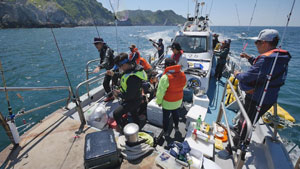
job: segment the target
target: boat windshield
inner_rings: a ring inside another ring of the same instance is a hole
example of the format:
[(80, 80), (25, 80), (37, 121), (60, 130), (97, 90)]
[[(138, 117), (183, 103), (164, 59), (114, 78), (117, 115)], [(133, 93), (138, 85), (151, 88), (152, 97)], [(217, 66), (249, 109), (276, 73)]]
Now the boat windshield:
[(174, 41), (174, 42), (178, 42), (181, 46), (182, 50), (186, 53), (200, 53), (207, 52), (207, 37), (205, 36), (177, 36)]

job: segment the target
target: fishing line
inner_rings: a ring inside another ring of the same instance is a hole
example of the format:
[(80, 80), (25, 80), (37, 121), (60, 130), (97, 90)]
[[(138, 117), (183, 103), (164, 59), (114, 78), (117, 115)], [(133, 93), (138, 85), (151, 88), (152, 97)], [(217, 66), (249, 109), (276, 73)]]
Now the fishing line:
[(95, 25), (96, 31), (97, 32), (99, 39), (100, 37), (100, 35), (97, 27), (96, 22), (92, 14), (91, 13), (91, 7), (90, 9), (87, 5), (87, 8), (89, 8), (89, 13), (93, 21), (94, 27)]
[[(64, 69), (65, 74), (67, 78), (69, 85), (70, 91), (73, 97), (73, 100), (71, 100), (75, 103), (76, 107), (77, 110), (80, 118), (81, 124), (81, 126), (85, 125), (86, 123), (83, 113), (82, 109), (79, 103), (77, 103), (81, 101), (76, 102), (78, 101), (75, 98), (75, 96), (72, 86), (70, 79), (68, 75), (68, 73), (65, 66), (60, 49), (58, 45), (57, 40), (52, 27), (50, 27), (51, 32), (53, 36), (54, 41), (56, 45), (59, 55), (61, 61)], [(81, 133), (81, 128), (79, 130)]]
[(60, 58), (61, 61), (63, 66), (66, 77), (67, 77), (68, 83), (70, 87), (73, 97), (75, 96), (73, 90), (71, 82), (67, 71), (65, 66), (64, 61), (62, 57), (62, 55), (59, 47), (57, 41), (56, 37), (53, 31), (53, 30), (52, 26), (50, 29), (52, 34), (57, 48)]
[[(113, 7), (111, 1), (112, 0), (109, 0), (110, 5), (114, 14), (115, 25), (116, 35), (116, 39), (117, 53), (119, 53), (118, 42), (118, 31), (117, 26), (118, 28), (118, 22), (116, 14), (116, 12)], [(118, 0), (117, 7), (119, 6), (119, 2)]]
[(240, 21), (238, 9), (236, 3), (235, 5), (236, 11), (238, 19), (238, 24), (240, 27)]
[[(139, 49), (140, 41), (141, 29), (141, 25), (139, 26), (138, 35), (138, 42), (137, 45)], [(140, 11), (140, 7), (139, 5), (139, 9)]]
[[(242, 53), (244, 53), (248, 44), (248, 36), (250, 29), (251, 23), (252, 25), (253, 18), (257, 4), (257, 0), (255, 0), (254, 8), (253, 9), (249, 24), (247, 30), (246, 37), (244, 38), (243, 45)], [(242, 60), (240, 56), (239, 59), (239, 64), (238, 64), (240, 68), (241, 71), (241, 60)]]

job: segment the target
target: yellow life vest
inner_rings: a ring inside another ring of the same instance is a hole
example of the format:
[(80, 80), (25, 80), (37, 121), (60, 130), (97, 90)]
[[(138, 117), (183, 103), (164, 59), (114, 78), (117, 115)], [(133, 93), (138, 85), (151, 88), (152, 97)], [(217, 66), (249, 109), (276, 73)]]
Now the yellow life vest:
[(125, 74), (121, 77), (121, 92), (124, 93), (127, 91), (127, 81), (130, 76), (134, 75), (141, 79), (141, 80), (145, 80), (146, 82), (147, 78), (147, 75), (145, 71), (143, 70), (141, 71), (133, 72)]

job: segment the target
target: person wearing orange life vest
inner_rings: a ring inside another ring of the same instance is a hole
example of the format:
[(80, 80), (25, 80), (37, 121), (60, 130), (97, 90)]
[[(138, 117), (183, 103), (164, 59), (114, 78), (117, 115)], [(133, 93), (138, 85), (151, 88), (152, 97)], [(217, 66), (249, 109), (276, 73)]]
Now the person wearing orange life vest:
[[(256, 47), (260, 55), (256, 58), (252, 57), (245, 53), (241, 53), (240, 56), (247, 59), (251, 66), (247, 72), (234, 71), (235, 78), (239, 80), (239, 86), (241, 90), (245, 91), (246, 94), (244, 107), (251, 122), (254, 124), (258, 121), (261, 116), (273, 106), (273, 104), (277, 102), (278, 95), (280, 88), (284, 83), (287, 75), (288, 67), (288, 62), (290, 61), (291, 57), (288, 51), (276, 48), (279, 41), (279, 34), (277, 30), (271, 29), (264, 29), (259, 33), (258, 38), (255, 42)], [(235, 129), (240, 136), (240, 138), (234, 138), (235, 142), (235, 145), (238, 145), (239, 140), (244, 140), (246, 135), (247, 127), (243, 129), (242, 128), (244, 121), (244, 117), (241, 115), (238, 125)], [(219, 157), (225, 159), (229, 158), (232, 154), (231, 147), (227, 146), (225, 150), (219, 152)], [(277, 56), (277, 60), (273, 72), (270, 76), (272, 66), (274, 61)], [(266, 91), (265, 89), (265, 85), (267, 81), (269, 81), (269, 85)], [(255, 122), (255, 117), (257, 112), (259, 112), (258, 117)], [(264, 92), (265, 92), (265, 98), (261, 100)], [(262, 101), (262, 106), (258, 105)]]
[(181, 66), (181, 70), (183, 70), (183, 71), (187, 69), (188, 69), (188, 65), (187, 60), (185, 56), (183, 56), (183, 50), (181, 48), (180, 44), (176, 42), (175, 42), (171, 45), (171, 49), (173, 53), (171, 56), (172, 59), (175, 60), (175, 63)]
[(176, 65), (175, 61), (171, 58), (166, 58), (165, 61), (165, 70), (162, 77), (161, 78), (158, 85), (156, 96), (157, 97), (156, 102), (159, 106), (162, 106), (163, 114), (163, 128), (165, 136), (169, 135), (168, 134), (169, 118), (170, 113), (172, 113), (173, 120), (175, 125), (175, 129), (177, 133), (178, 129), (179, 117), (179, 109), (182, 103), (183, 97), (183, 88), (185, 87), (186, 83), (186, 77), (183, 71), (179, 70), (182, 68), (181, 67), (180, 65)]
[(137, 62), (135, 63), (142, 66), (143, 66), (145, 71), (146, 71), (147, 75), (148, 74), (152, 71), (152, 68), (150, 64), (142, 57), (141, 56), (138, 50), (139, 49), (135, 47), (137, 46), (133, 44), (128, 48), (130, 48), (131, 54), (129, 56), (129, 60)]

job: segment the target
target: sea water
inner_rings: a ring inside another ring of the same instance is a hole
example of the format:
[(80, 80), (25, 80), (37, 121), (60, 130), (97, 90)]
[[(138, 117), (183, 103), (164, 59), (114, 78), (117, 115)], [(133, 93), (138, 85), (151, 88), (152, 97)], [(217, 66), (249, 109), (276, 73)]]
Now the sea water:
[[(69, 86), (50, 28), (46, 28), (34, 29), (4, 29), (0, 30), (0, 58), (4, 71), (7, 87), (35, 87), (58, 86)], [(85, 80), (85, 69), (86, 63), (90, 60), (99, 58), (99, 54), (93, 44), (93, 38), (98, 36), (95, 27), (78, 27), (74, 28), (57, 28), (53, 29), (60, 50), (74, 91), (79, 83)], [(156, 50), (149, 41), (149, 39), (157, 40), (162, 38), (166, 48), (169, 45), (179, 27), (161, 26), (135, 26), (129, 27), (123, 26), (117, 28), (117, 33), (115, 27), (98, 27), (99, 33), (106, 43), (116, 52), (129, 52), (129, 45), (136, 44), (140, 51), (142, 56), (146, 58), (153, 54)], [(289, 66), (287, 79), (285, 84), (281, 89), (279, 95), (278, 103), (292, 115), (298, 124), (300, 120), (300, 97), (297, 96), (300, 92), (300, 75), (299, 77), (300, 53), (299, 49), (300, 43), (300, 27), (289, 27), (283, 42), (282, 48), (288, 50), (292, 56)], [(258, 55), (254, 42), (260, 30), (270, 27), (250, 27), (249, 32), (247, 27), (217, 26), (211, 28), (214, 32), (220, 34), (219, 41), (231, 39), (231, 55), (236, 62), (241, 63), (243, 69), (247, 69), (247, 60), (239, 60), (239, 55), (242, 51), (244, 44), (248, 43), (245, 52), (255, 56)], [(62, 90), (54, 90), (52, 91), (37, 91), (9, 92), (9, 100), (14, 113), (25, 110), (24, 111), (67, 97), (69, 92)], [(56, 109), (65, 105), (65, 102), (25, 115), (15, 121), (21, 134), (37, 123)], [(280, 134), (288, 151), (295, 145), (299, 145), (289, 154), (295, 163), (299, 156), (300, 134), (299, 127), (293, 127), (280, 131)], [(0, 92), (0, 110), (4, 115), (8, 114), (7, 107), (7, 103), (4, 92)], [(1, 126), (0, 129), (0, 151), (9, 144), (9, 140)], [(284, 27), (271, 27), (277, 29), (282, 36)], [(81, 95), (86, 92), (83, 86), (80, 91)], [(97, 62), (90, 69), (90, 71), (98, 64)], [(1, 87), (3, 87), (2, 79), (1, 81)], [(247, 36), (242, 36), (243, 32)], [(95, 85), (101, 85), (101, 81), (99, 83)]]

